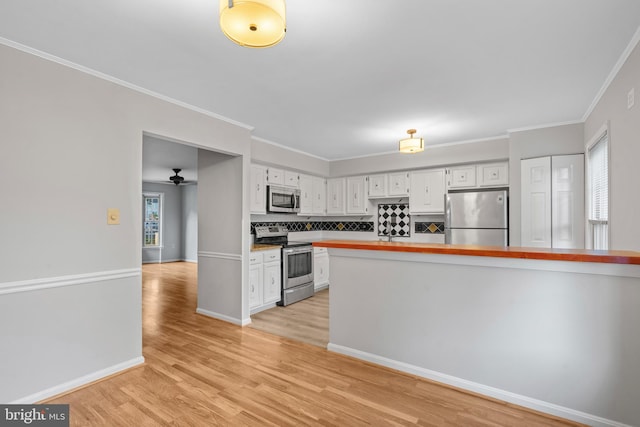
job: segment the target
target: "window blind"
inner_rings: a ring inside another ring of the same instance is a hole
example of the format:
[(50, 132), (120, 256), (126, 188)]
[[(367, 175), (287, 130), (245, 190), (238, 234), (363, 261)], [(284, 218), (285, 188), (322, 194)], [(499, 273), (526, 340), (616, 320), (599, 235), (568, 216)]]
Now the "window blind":
[(609, 210), (608, 206), (609, 196), (608, 147), (608, 134), (605, 132), (601, 138), (588, 150), (589, 190), (589, 210), (588, 219), (591, 235), (591, 245), (593, 249), (608, 249), (608, 218)]

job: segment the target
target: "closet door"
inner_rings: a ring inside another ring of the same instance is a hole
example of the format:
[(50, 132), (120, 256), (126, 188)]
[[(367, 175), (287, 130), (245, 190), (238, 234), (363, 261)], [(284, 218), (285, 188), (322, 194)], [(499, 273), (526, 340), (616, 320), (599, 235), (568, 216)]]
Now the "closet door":
[(552, 207), (552, 247), (569, 249), (584, 248), (584, 154), (556, 156), (551, 157), (552, 179), (551, 187), (552, 191), (551, 201)]
[(541, 158), (525, 159), (521, 161), (521, 247), (537, 247), (552, 248), (551, 235), (552, 231), (551, 224), (551, 158), (546, 156)]

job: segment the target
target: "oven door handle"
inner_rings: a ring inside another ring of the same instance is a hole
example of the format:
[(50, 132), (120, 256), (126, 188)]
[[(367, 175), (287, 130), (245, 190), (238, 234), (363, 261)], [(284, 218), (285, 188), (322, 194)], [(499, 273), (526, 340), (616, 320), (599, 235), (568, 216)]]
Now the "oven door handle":
[(308, 253), (306, 252), (310, 252), (309, 253), (313, 252), (313, 247), (311, 246), (304, 246), (306, 247), (296, 248), (283, 248), (282, 250), (283, 254)]

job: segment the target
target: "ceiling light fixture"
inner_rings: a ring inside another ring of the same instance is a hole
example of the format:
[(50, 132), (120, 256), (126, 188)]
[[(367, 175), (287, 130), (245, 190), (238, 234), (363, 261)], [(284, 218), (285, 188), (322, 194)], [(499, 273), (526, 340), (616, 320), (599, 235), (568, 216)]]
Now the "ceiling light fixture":
[(411, 136), (408, 138), (406, 138), (399, 141), (399, 151), (402, 153), (410, 153), (408, 154), (416, 153), (424, 151), (424, 143), (423, 138), (414, 138), (413, 134), (417, 133), (415, 129), (410, 129), (406, 132)]
[(232, 41), (242, 46), (256, 48), (270, 47), (277, 44), (284, 38), (286, 30), (285, 0), (254, 0), (250, 1), (236, 0), (220, 0), (220, 26), (223, 33)]

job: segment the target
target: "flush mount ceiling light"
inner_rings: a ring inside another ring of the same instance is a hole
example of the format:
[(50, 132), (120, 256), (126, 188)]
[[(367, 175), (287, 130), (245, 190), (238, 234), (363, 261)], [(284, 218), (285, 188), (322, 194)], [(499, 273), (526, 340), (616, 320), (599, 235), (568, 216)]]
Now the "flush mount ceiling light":
[(220, 0), (220, 26), (223, 33), (232, 41), (242, 46), (256, 48), (269, 47), (278, 43), (284, 38), (286, 30), (285, 0), (255, 0), (249, 1), (235, 0)]
[(406, 132), (411, 136), (408, 138), (406, 138), (399, 141), (399, 151), (402, 153), (416, 153), (424, 151), (424, 143), (423, 138), (415, 138), (412, 136), (416, 133), (416, 129), (410, 129)]

